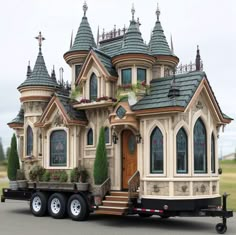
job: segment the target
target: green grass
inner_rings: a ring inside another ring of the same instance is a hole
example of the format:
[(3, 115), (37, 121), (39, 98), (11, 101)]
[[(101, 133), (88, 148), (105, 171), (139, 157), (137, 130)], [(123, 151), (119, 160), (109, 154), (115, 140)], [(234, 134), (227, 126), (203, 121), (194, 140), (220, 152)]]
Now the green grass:
[(9, 187), (9, 183), (7, 182), (0, 182), (0, 195), (2, 195), (2, 188), (8, 188)]
[(223, 172), (221, 176), (220, 177), (220, 192), (222, 195), (225, 191), (226, 192), (231, 195), (229, 196), (227, 201), (228, 203), (227, 207), (236, 211), (236, 161), (234, 160), (223, 160), (225, 161), (220, 161), (220, 167), (222, 168)]

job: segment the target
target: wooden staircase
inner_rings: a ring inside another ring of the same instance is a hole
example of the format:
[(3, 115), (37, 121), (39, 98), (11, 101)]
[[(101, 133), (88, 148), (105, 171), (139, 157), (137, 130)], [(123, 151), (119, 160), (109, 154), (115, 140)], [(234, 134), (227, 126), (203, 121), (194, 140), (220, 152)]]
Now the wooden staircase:
[(105, 200), (102, 201), (102, 205), (97, 208), (99, 209), (95, 210), (95, 214), (99, 214), (116, 215), (123, 215), (127, 214), (129, 206), (128, 199), (128, 192), (116, 191), (112, 191), (111, 190), (110, 195), (105, 196)]

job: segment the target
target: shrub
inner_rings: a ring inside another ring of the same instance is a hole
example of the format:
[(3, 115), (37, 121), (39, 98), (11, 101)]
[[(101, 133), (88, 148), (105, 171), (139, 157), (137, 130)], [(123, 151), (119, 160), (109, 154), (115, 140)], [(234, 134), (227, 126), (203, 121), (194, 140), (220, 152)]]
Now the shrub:
[(107, 179), (108, 175), (108, 163), (106, 150), (105, 141), (105, 131), (103, 126), (100, 130), (99, 139), (96, 151), (96, 155), (94, 164), (94, 168), (93, 172), (94, 176), (94, 181), (95, 185), (97, 185), (101, 184)]
[(70, 171), (70, 181), (73, 182), (78, 182), (80, 177), (80, 175), (78, 167), (74, 168)]
[(19, 160), (17, 149), (16, 137), (14, 133), (11, 140), (11, 148), (8, 161), (8, 167), (7, 171), (8, 173), (8, 177), (10, 181), (15, 181), (16, 179), (17, 169), (20, 169), (20, 165)]
[(45, 169), (41, 166), (35, 165), (37, 166), (33, 166), (29, 173), (29, 177), (31, 181), (42, 181), (42, 177), (45, 172)]
[(79, 176), (80, 174), (79, 178), (79, 182), (84, 183), (86, 182), (89, 176), (88, 172), (85, 168), (81, 168), (80, 170), (79, 168)]
[(42, 176), (41, 179), (42, 181), (46, 182), (50, 181), (51, 176), (50, 172), (46, 170)]
[(68, 175), (65, 170), (61, 171), (60, 174), (59, 181), (62, 182), (67, 182), (68, 179)]
[(59, 181), (60, 177), (60, 171), (58, 170), (54, 170), (51, 174), (51, 180), (55, 181)]
[(18, 169), (17, 171), (16, 180), (25, 180), (25, 174), (23, 170), (24, 169)]

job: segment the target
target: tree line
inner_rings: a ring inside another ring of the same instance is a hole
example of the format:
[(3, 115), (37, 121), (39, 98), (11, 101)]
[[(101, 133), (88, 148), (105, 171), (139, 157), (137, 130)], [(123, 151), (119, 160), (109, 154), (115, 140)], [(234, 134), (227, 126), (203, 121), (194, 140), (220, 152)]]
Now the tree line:
[(6, 152), (4, 151), (2, 143), (2, 139), (0, 136), (0, 162), (3, 161), (7, 160), (9, 158), (10, 152), (10, 147), (7, 148)]

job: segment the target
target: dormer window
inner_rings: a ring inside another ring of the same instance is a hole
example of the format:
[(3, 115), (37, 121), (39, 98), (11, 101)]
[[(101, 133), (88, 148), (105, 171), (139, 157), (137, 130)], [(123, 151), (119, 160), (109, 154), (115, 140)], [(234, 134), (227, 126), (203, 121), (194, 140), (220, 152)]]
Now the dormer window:
[(97, 78), (97, 77), (94, 73), (91, 75), (90, 82), (90, 101), (96, 101), (98, 94)]
[(131, 68), (127, 68), (129, 69), (122, 69), (121, 72), (121, 84), (124, 85), (132, 84), (132, 72)]
[(137, 71), (137, 82), (139, 83), (146, 82), (146, 69), (138, 68)]

